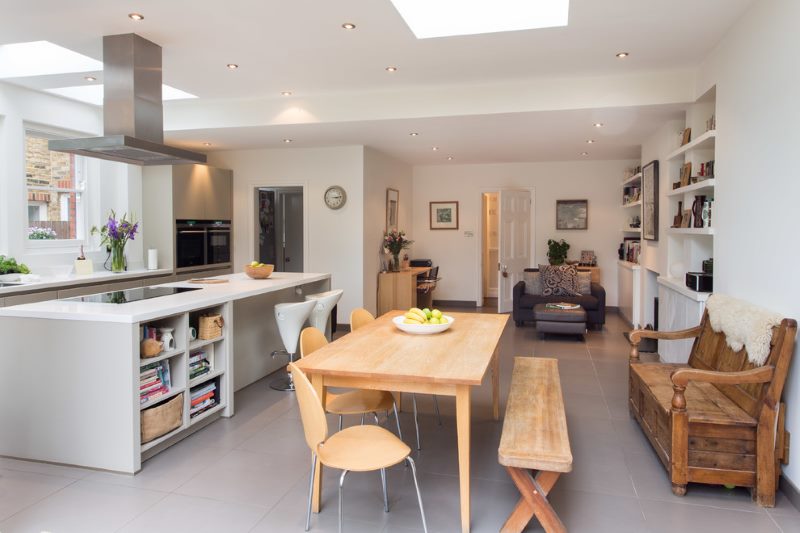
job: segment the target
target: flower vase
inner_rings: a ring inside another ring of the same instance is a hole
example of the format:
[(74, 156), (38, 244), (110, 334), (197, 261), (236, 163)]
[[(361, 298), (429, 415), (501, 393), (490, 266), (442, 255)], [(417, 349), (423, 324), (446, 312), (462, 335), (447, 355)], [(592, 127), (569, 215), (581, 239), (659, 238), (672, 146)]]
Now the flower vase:
[(401, 269), (401, 265), (399, 256), (399, 252), (398, 254), (393, 254), (393, 256), (391, 268), (393, 272), (399, 272)]
[(125, 271), (124, 243), (120, 242), (111, 242), (111, 271), (115, 273), (119, 273)]

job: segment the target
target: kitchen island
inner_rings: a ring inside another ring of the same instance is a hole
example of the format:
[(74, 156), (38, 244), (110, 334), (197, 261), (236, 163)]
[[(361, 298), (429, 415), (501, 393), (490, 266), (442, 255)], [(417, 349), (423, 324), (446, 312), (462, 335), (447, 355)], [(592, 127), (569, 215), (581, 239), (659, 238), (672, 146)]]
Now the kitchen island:
[[(282, 347), (272, 308), (276, 303), (302, 301), (305, 295), (330, 290), (330, 274), (274, 273), (268, 280), (253, 280), (240, 273), (218, 277), (220, 284), (171, 283), (159, 286), (200, 289), (136, 301), (117, 303), (92, 303), (91, 298), (45, 301), (0, 309), (0, 359), (4, 368), (0, 391), (0, 455), (131, 473), (139, 472), (142, 461), (221, 417), (234, 415), (233, 392), (286, 364), (285, 358), (271, 359), (268, 354)], [(140, 420), (143, 411), (171, 402), (178, 403), (183, 402), (179, 427), (154, 440), (142, 444)], [(140, 405), (140, 371), (161, 361), (169, 369), (169, 391)], [(151, 358), (140, 358), (140, 341), (143, 328), (172, 328), (176, 345)], [(224, 324), (221, 333), (212, 339), (192, 338), (191, 328), (198, 329), (200, 315), (221, 315)], [(192, 393), (213, 387), (213, 405), (198, 413), (190, 413)], [(210, 370), (192, 379), (190, 359), (202, 351)], [(123, 302), (125, 292), (114, 293), (114, 302)]]

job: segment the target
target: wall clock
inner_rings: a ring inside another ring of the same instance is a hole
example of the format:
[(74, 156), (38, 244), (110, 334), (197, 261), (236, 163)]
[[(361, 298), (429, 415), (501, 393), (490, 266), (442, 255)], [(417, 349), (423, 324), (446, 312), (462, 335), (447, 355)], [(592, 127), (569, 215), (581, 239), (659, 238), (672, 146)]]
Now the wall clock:
[(328, 187), (324, 194), (324, 200), (327, 207), (334, 210), (342, 208), (345, 205), (347, 198), (345, 190), (341, 186), (336, 185)]

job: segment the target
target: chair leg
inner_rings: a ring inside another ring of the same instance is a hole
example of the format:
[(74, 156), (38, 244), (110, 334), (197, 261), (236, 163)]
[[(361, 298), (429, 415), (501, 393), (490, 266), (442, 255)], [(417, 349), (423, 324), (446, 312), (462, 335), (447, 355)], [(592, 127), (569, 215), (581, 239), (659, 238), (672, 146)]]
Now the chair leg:
[(415, 486), (422, 519), (423, 527), (424, 532), (427, 533), (427, 527), (425, 514), (419, 485), (416, 470), (415, 463), (410, 456), (405, 459), (411, 467), (412, 473), (413, 478)]
[(379, 417), (378, 416), (376, 412), (372, 412), (376, 425), (380, 425)]
[(442, 421), (438, 402), (438, 399), (436, 395), (432, 395), (436, 414), (438, 420), (438, 424), (441, 428), (442, 425)]
[(403, 439), (402, 434), (399, 417), (398, 414), (397, 406), (396, 402), (393, 402), (393, 409), (397, 427), (398, 432), (398, 436), (401, 440)]
[(341, 431), (342, 429), (343, 421), (343, 417), (340, 413), (340, 415), (338, 415), (338, 431)]
[(417, 408), (416, 395), (412, 393), (412, 400), (414, 417), (416, 434), (417, 446), (417, 450), (419, 451), (421, 450), (420, 437), (418, 419), (418, 413)]
[(361, 418), (361, 425), (364, 425), (365, 421), (365, 413), (362, 413)]
[(349, 470), (343, 470), (341, 476), (340, 476), (338, 493), (339, 497), (338, 529), (339, 533), (343, 533), (343, 484), (346, 476)]
[(380, 470), (382, 484), (384, 503), (384, 511), (388, 513), (389, 512), (388, 493), (386, 475), (385, 467)]
[(309, 476), (309, 485), (308, 498), (307, 511), (305, 531), (309, 531), (310, 527), (310, 521), (311, 517), (312, 505), (314, 482), (317, 458), (316, 454), (312, 452), (312, 463), (311, 470)]

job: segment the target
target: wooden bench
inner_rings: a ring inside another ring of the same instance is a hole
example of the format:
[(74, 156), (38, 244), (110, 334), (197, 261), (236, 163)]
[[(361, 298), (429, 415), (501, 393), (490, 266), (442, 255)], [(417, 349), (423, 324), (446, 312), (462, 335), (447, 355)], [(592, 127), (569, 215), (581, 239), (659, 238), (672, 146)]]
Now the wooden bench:
[(501, 529), (502, 533), (522, 532), (534, 514), (547, 533), (566, 532), (565, 527), (547, 500), (547, 496), (561, 474), (572, 471), (572, 459), (558, 369), (556, 359), (546, 358), (516, 357), (515, 361), (498, 454), (499, 463), (505, 467), (522, 495), (515, 508)]
[[(785, 405), (780, 402), (792, 355), (797, 327), (795, 320), (785, 319), (773, 331), (768, 359), (762, 367), (756, 367), (750, 363), (745, 348), (735, 353), (727, 344), (724, 333), (713, 332), (707, 310), (699, 326), (678, 332), (634, 331), (629, 335), (632, 346), (629, 371), (629, 406), (631, 414), (636, 418), (670, 476), (673, 493), (680, 496), (685, 494), (688, 482), (735, 485), (750, 488), (754, 499), (760, 506), (773, 507), (781, 464), (787, 458), (788, 444), (784, 428)], [(642, 338), (669, 340), (695, 338), (688, 364), (642, 363), (639, 359), (638, 344)]]

